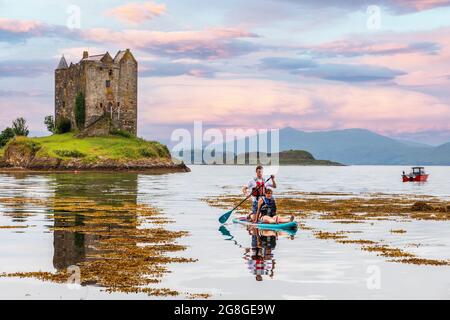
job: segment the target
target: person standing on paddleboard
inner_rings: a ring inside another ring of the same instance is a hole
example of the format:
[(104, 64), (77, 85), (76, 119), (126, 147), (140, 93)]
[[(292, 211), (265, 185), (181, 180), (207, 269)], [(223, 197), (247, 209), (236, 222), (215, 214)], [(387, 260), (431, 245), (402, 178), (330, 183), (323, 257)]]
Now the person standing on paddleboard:
[(250, 191), (252, 195), (252, 213), (248, 216), (248, 220), (255, 221), (256, 215), (258, 208), (258, 202), (261, 197), (265, 196), (266, 188), (276, 188), (277, 186), (274, 175), (271, 175), (269, 182), (263, 175), (263, 168), (260, 164), (256, 168), (256, 177), (250, 180), (247, 185), (243, 187), (243, 193), (247, 196)]

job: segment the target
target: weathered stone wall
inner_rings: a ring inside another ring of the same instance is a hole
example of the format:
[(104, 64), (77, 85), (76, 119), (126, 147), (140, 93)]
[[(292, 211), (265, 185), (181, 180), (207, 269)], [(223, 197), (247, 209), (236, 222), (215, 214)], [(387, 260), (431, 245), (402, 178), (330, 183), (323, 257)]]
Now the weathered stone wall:
[[(86, 115), (85, 127), (89, 126), (96, 121), (106, 113), (110, 118), (115, 128), (129, 132), (135, 135), (137, 134), (137, 63), (128, 48), (120, 57), (116, 62), (107, 54), (100, 60), (83, 59), (77, 65), (72, 65), (66, 69), (59, 69), (55, 71), (55, 117), (57, 122), (63, 118), (67, 118), (71, 120), (73, 128), (76, 128), (76, 124), (74, 112), (75, 108), (75, 100), (78, 92), (82, 92), (85, 97)], [(77, 128), (81, 130), (84, 128)]]
[(120, 64), (119, 91), (119, 114), (116, 114), (117, 117), (113, 117), (114, 121), (118, 121), (117, 127), (130, 132), (136, 136), (137, 130), (137, 62), (130, 56), (125, 55)]
[[(119, 70), (118, 66), (111, 61), (110, 63), (101, 63), (90, 61), (86, 61), (85, 63), (86, 85), (86, 93), (85, 97), (86, 103), (86, 126), (88, 126), (95, 121), (106, 112), (110, 112), (111, 108), (115, 105), (118, 94), (118, 86)], [(109, 81), (109, 87), (105, 86), (107, 81)]]
[(114, 128), (108, 114), (101, 115), (98, 119), (93, 122), (81, 132), (76, 136), (80, 138), (99, 136), (102, 136), (109, 135)]
[(74, 113), (76, 96), (79, 91), (83, 92), (83, 73), (80, 64), (72, 65), (67, 69), (63, 69), (55, 70), (55, 121), (58, 122), (63, 119), (67, 119), (71, 120), (72, 128), (76, 128), (76, 125)]

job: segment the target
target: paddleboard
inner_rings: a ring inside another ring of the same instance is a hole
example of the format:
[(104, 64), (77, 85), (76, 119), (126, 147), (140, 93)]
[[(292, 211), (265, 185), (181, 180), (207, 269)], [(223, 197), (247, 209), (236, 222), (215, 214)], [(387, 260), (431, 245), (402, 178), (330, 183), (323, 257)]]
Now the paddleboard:
[(292, 222), (275, 224), (256, 223), (249, 221), (244, 217), (240, 218), (234, 218), (232, 222), (237, 223), (249, 226), (254, 226), (261, 229), (276, 230), (289, 230), (295, 229), (299, 228), (297, 222), (293, 221)]

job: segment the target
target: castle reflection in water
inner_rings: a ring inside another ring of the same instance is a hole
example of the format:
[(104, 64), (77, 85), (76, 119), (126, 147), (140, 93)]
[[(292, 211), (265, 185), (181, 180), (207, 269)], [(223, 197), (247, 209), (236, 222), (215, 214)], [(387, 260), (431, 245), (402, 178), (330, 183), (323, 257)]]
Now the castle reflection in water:
[[(95, 218), (92, 214), (86, 215), (86, 210), (91, 213), (101, 210), (102, 206), (116, 206), (126, 202), (136, 205), (137, 201), (138, 178), (137, 174), (126, 173), (108, 174), (83, 173), (78, 175), (70, 174), (58, 174), (54, 175), (55, 193), (55, 201), (74, 198), (78, 203), (73, 203), (74, 206), (80, 205), (80, 211), (79, 213), (74, 210), (67, 211), (61, 210), (53, 212), (54, 216), (54, 249), (53, 264), (56, 269), (61, 270), (85, 260), (88, 256), (96, 251), (95, 244), (103, 236), (95, 233), (71, 230), (71, 227), (79, 227), (79, 229), (86, 225), (92, 226)], [(119, 227), (121, 218), (129, 225), (130, 216), (122, 217), (118, 214), (116, 218), (120, 220), (108, 226), (111, 228)], [(61, 230), (62, 227), (68, 227), (68, 231)]]

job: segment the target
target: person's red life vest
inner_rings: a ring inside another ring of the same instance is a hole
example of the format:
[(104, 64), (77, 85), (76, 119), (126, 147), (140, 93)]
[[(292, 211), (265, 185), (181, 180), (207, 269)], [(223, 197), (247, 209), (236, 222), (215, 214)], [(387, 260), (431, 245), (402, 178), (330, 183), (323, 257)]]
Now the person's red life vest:
[(254, 179), (256, 183), (256, 188), (255, 186), (252, 190), (252, 196), (257, 197), (255, 198), (259, 199), (259, 197), (266, 195), (265, 194), (265, 187), (264, 180), (258, 181), (257, 177), (256, 179), (255, 177)]

